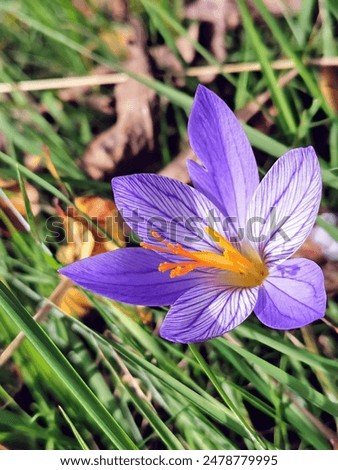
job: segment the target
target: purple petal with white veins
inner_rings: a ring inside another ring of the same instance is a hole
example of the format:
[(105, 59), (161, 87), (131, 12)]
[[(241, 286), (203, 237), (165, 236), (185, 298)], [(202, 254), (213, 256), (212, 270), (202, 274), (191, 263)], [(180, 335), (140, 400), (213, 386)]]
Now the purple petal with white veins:
[(191, 112), (188, 125), (188, 132), (191, 146), (204, 167), (193, 161), (188, 161), (188, 169), (194, 186), (202, 192), (229, 217), (236, 217), (240, 227), (245, 223), (246, 209), (259, 182), (257, 166), (251, 146), (237, 118), (227, 105), (215, 94), (206, 88), (200, 85), (197, 90)]
[(136, 175), (117, 177), (112, 180), (115, 201), (122, 216), (126, 222), (141, 239), (155, 245), (162, 245), (151, 236), (151, 230), (156, 231), (168, 241), (180, 244), (189, 249), (221, 252), (219, 246), (212, 241), (205, 231), (207, 225), (211, 226), (222, 234), (223, 230), (222, 225), (223, 216), (219, 211), (205, 196), (195, 189), (174, 179), (152, 174), (138, 174)]
[(188, 343), (201, 342), (222, 335), (236, 327), (248, 317), (254, 308), (257, 298), (258, 288), (231, 288), (219, 285), (212, 286), (202, 285), (198, 285), (184, 293), (175, 303), (171, 308), (165, 318), (160, 329), (160, 336), (170, 341), (180, 343)]
[(286, 261), (275, 269), (272, 274), (268, 277), (259, 291), (257, 303), (255, 309), (255, 314), (263, 324), (272, 328), (277, 329), (285, 330), (302, 327), (310, 323), (323, 317), (325, 313), (326, 303), (326, 295), (322, 270), (312, 261), (300, 258), (295, 258)]
[(60, 269), (59, 272), (72, 280), (78, 285), (96, 293), (115, 300), (132, 304), (158, 306), (169, 305), (175, 302), (180, 295), (200, 282), (207, 283), (212, 279), (212, 275), (195, 271), (181, 277), (170, 278), (168, 273), (162, 273), (158, 271), (158, 266), (164, 259), (157, 253), (139, 248), (123, 248), (114, 251), (87, 258)]
[(320, 203), (322, 185), (319, 165), (317, 157), (312, 147), (291, 150), (278, 159), (261, 182), (254, 195), (249, 207), (247, 218), (247, 236), (263, 258), (268, 267), (271, 268), (288, 258), (301, 246), (313, 227)]

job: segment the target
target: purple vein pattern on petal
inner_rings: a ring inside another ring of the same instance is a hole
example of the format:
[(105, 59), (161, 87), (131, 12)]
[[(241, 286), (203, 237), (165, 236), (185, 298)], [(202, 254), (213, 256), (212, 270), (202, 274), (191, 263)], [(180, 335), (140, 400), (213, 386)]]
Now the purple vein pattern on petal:
[(188, 131), (191, 147), (202, 163), (204, 167), (193, 161), (188, 162), (189, 173), (195, 187), (202, 192), (229, 217), (236, 217), (241, 227), (245, 221), (246, 209), (259, 182), (257, 166), (251, 146), (237, 118), (226, 104), (215, 94), (203, 86), (198, 86), (189, 120)]
[(184, 276), (173, 279), (169, 277), (169, 273), (159, 273), (158, 266), (164, 259), (157, 253), (139, 248), (123, 248), (81, 260), (63, 268), (59, 271), (79, 285), (96, 293), (115, 300), (132, 304), (160, 306), (172, 304), (188, 289), (192, 288), (198, 282), (208, 283), (212, 276), (210, 275), (195, 271)]
[(322, 270), (312, 261), (300, 258), (295, 258), (286, 261), (275, 269), (273, 273), (268, 277), (259, 291), (258, 300), (255, 308), (255, 312), (260, 321), (271, 328), (284, 330), (302, 327), (324, 316), (326, 305), (326, 295)]
[(160, 335), (164, 338), (173, 342), (184, 343), (188, 343), (201, 342), (224, 334), (237, 326), (245, 320), (251, 313), (256, 303), (258, 288), (226, 288), (220, 285), (211, 287), (199, 285), (185, 292), (175, 303), (169, 311), (162, 324), (160, 331)]
[(261, 182), (254, 195), (249, 207), (247, 218), (247, 236), (257, 248), (267, 265), (271, 268), (288, 258), (299, 248), (308, 235), (315, 221), (320, 203), (322, 185), (319, 165), (317, 157), (312, 147), (291, 150), (278, 159)]
[(112, 182), (115, 201), (122, 216), (126, 222), (141, 239), (153, 244), (160, 245), (151, 235), (151, 230), (155, 230), (168, 241), (175, 243), (179, 243), (186, 248), (196, 250), (207, 250), (220, 251), (218, 245), (211, 240), (204, 230), (205, 226), (210, 225), (223, 235), (222, 221), (223, 217), (219, 211), (205, 196), (195, 189), (171, 178), (150, 174), (139, 174), (137, 175), (125, 176), (114, 178)]

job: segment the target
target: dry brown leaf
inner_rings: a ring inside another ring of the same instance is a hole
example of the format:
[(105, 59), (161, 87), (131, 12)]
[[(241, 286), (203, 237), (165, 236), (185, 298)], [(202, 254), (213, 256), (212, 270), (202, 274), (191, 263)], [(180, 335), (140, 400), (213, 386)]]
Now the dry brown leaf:
[[(197, 0), (185, 4), (184, 13), (185, 18), (192, 20), (196, 20), (200, 22), (199, 36), (201, 42), (215, 57), (220, 63), (224, 63), (226, 56), (225, 39), (226, 27), (227, 1), (218, 0)], [(215, 74), (200, 76), (200, 82), (208, 83), (215, 79)]]
[[(254, 115), (258, 113), (271, 97), (271, 93), (268, 89), (253, 99), (242, 108), (236, 111), (236, 115), (238, 119), (244, 122), (248, 122)], [(294, 69), (293, 69), (281, 76), (278, 80), (278, 84), (281, 88), (288, 84), (292, 80), (297, 76), (298, 72)]]
[(26, 168), (33, 172), (37, 172), (42, 170), (44, 166), (43, 163), (43, 159), (42, 155), (25, 154), (24, 159), (24, 164)]
[(102, 9), (100, 10), (105, 10), (111, 14), (115, 21), (126, 21), (128, 18), (128, 0), (95, 0), (91, 0), (97, 8)]
[[(117, 208), (115, 204), (112, 200), (96, 197), (77, 197), (75, 200), (75, 204), (78, 209), (83, 212), (89, 217), (96, 220), (97, 224), (103, 229), (115, 240), (122, 246), (125, 244), (121, 221), (119, 218)], [(102, 240), (102, 235), (98, 232), (96, 228), (92, 226), (91, 230), (97, 243)], [(110, 247), (109, 243), (113, 243), (108, 239), (104, 239), (103, 244), (108, 247)], [(106, 251), (114, 248), (110, 248), (105, 250)]]
[(59, 261), (68, 264), (80, 259), (84, 259), (92, 255), (94, 249), (95, 243), (94, 235), (92, 233), (82, 222), (66, 216), (67, 217), (63, 217), (63, 222), (66, 234), (67, 245), (60, 247), (57, 252), (57, 257)]
[[(226, 52), (225, 39), (227, 29), (234, 29), (241, 25), (241, 17), (236, 0), (186, 0), (184, 10), (184, 18), (199, 22), (197, 36), (204, 47), (208, 49), (220, 63), (224, 63), (227, 54)], [(302, 5), (302, 0), (285, 0), (281, 1), (275, 0), (264, 0), (265, 5), (274, 15), (279, 16), (299, 11)], [(183, 44), (188, 50), (190, 62), (194, 56), (194, 52), (188, 38), (179, 38), (176, 42), (179, 49)], [(216, 74), (202, 75), (199, 78), (201, 82), (208, 83), (214, 80)], [(249, 0), (248, 5), (254, 18), (259, 18), (259, 12), (255, 9), (253, 0)], [(193, 39), (197, 39), (195, 35)]]
[(185, 86), (184, 69), (180, 61), (166, 45), (160, 45), (158, 46), (152, 47), (149, 51), (157, 66), (160, 70), (164, 70), (170, 77), (176, 86), (181, 87)]
[(69, 315), (78, 317), (82, 317), (92, 308), (92, 304), (86, 295), (76, 287), (73, 286), (68, 289), (58, 305), (62, 310), (65, 313)]
[(241, 23), (241, 16), (237, 5), (237, 1), (235, 0), (227, 0), (226, 13), (226, 23), (227, 29), (232, 30), (238, 28), (238, 27)]
[(181, 152), (168, 164), (162, 169), (159, 172), (160, 175), (172, 178), (180, 181), (184, 183), (190, 183), (190, 177), (188, 173), (187, 166), (187, 161), (190, 159), (197, 160), (192, 150), (193, 149), (188, 148)]
[[(276, 16), (280, 16), (291, 13), (292, 14), (297, 13), (301, 9), (303, 0), (263, 0), (266, 6), (272, 14)], [(227, 0), (226, 13), (226, 25), (229, 30), (232, 30), (238, 28), (242, 22), (240, 13), (237, 4), (237, 0)], [(255, 19), (259, 18), (259, 15), (256, 9), (255, 9), (253, 0), (248, 0), (248, 5), (251, 11), (253, 18)]]
[(153, 315), (151, 311), (151, 310), (146, 307), (144, 307), (138, 306), (136, 310), (137, 310), (137, 314), (140, 319), (141, 319), (142, 323), (146, 325), (150, 325), (152, 323), (153, 319)]
[(336, 112), (338, 112), (338, 68), (334, 67), (322, 67), (320, 73), (320, 79), (319, 84), (321, 91), (330, 107)]
[[(219, 9), (223, 8), (225, 21), (225, 29), (233, 30), (239, 27), (242, 21), (236, 0), (198, 0), (198, 6), (201, 10), (200, 14), (195, 6), (193, 10), (197, 20), (209, 22), (208, 17), (208, 4), (214, 3)], [(281, 16), (284, 14), (291, 14), (296, 13), (300, 10), (303, 0), (263, 0), (266, 6), (270, 11), (270, 12), (276, 16)], [(254, 0), (248, 0), (248, 5), (251, 11), (253, 18), (256, 19), (260, 16), (254, 6)], [(191, 0), (186, 0), (187, 6), (191, 4)]]
[(118, 247), (108, 236), (103, 235), (95, 225), (87, 221), (80, 212), (82, 212), (90, 218), (120, 245), (124, 245), (124, 237), (116, 206), (113, 201), (97, 197), (77, 197), (74, 202), (76, 207), (67, 208), (67, 213), (64, 213), (58, 206), (57, 210), (63, 221), (66, 237), (67, 244), (60, 247), (57, 253), (57, 257), (62, 263), (66, 264), (97, 254), (112, 250)]
[[(106, 218), (116, 211), (116, 206), (111, 200), (93, 196), (83, 196), (75, 198), (74, 202), (77, 209), (92, 218), (97, 218), (102, 224)], [(74, 211), (74, 215), (75, 213), (78, 211)]]
[(106, 11), (111, 14), (115, 21), (125, 21), (127, 17), (128, 9), (126, 0), (72, 0), (74, 7), (78, 9), (83, 15), (89, 18), (94, 15), (96, 10)]
[(83, 14), (83, 16), (87, 17), (88, 18), (92, 16), (93, 14), (93, 10), (92, 8), (86, 0), (72, 0), (72, 3), (75, 8)]
[[(266, 6), (273, 15), (277, 16), (281, 16), (289, 13), (293, 14), (298, 12), (301, 8), (304, 0), (263, 0)], [(249, 6), (254, 7), (254, 0), (249, 0)]]
[[(85, 219), (81, 213), (82, 212), (95, 221), (96, 224), (100, 227), (122, 246), (124, 245), (124, 238), (121, 224), (119, 222), (118, 212), (114, 203), (110, 200), (97, 197), (77, 197), (74, 202), (76, 207), (69, 208), (65, 214), (58, 206), (57, 211), (62, 218), (65, 230), (67, 243), (59, 248), (56, 255), (58, 260), (66, 265), (78, 260), (116, 249), (117, 245), (104, 235), (92, 224)], [(81, 317), (88, 312), (92, 305), (86, 296), (77, 288), (77, 287), (73, 286), (66, 290), (64, 295), (59, 303), (60, 307), (65, 313)]]
[(178, 50), (183, 59), (187, 64), (191, 64), (194, 59), (196, 53), (191, 41), (197, 41), (199, 32), (199, 25), (196, 23), (192, 23), (188, 28), (187, 33), (188, 33), (187, 37), (183, 36), (178, 37), (175, 42)]
[(127, 0), (116, 0), (112, 1), (106, 0), (110, 7), (113, 18), (117, 21), (126, 21), (128, 18), (128, 4)]
[(136, 41), (135, 31), (130, 25), (126, 24), (119, 23), (115, 23), (110, 30), (105, 30), (101, 32), (99, 36), (106, 45), (108, 49), (112, 52), (113, 56), (121, 60), (127, 60), (129, 57), (129, 51), (128, 46)]
[[(40, 213), (39, 193), (35, 187), (28, 183), (25, 183), (26, 190), (27, 196), (30, 202), (33, 215), (36, 216)], [(20, 193), (18, 188), (18, 192), (10, 198), (11, 201), (16, 208), (22, 215), (26, 216), (26, 211), (22, 194)]]
[(220, 62), (224, 61), (226, 55), (224, 42), (225, 36), (226, 24), (225, 20), (227, 8), (227, 2), (218, 0), (196, 0), (193, 2), (189, 2), (185, 7), (184, 16), (188, 19), (193, 20), (197, 20), (201, 22), (209, 23), (212, 27), (210, 42), (210, 50)]
[[(325, 356), (329, 357), (335, 360), (336, 360), (337, 356), (337, 351), (338, 353), (336, 342), (330, 337), (326, 334), (320, 334), (318, 337), (318, 343)], [(331, 324), (327, 326), (329, 326), (337, 333), (338, 333), (338, 329), (333, 325)]]
[[(88, 147), (83, 157), (82, 163), (85, 170), (93, 179), (102, 179), (107, 174), (111, 175), (123, 164), (134, 162), (137, 158), (141, 159), (143, 155), (148, 154), (152, 151), (154, 144), (154, 131), (153, 112), (156, 96), (154, 91), (134, 80), (128, 80), (127, 82), (116, 85), (114, 91), (117, 119), (115, 124), (109, 129), (97, 136)], [(141, 24), (133, 20), (136, 41), (128, 46), (130, 58), (125, 62), (124, 66), (131, 71), (151, 77), (149, 63), (145, 48), (145, 40)]]
[[(18, 212), (23, 216), (26, 217), (26, 211), (25, 206), (24, 199), (20, 191), (20, 186), (16, 180), (5, 180), (0, 178), (0, 188), (4, 190), (10, 201)], [(30, 184), (26, 182), (25, 185), (27, 196), (30, 202), (33, 215), (36, 216), (39, 214), (40, 210), (39, 198), (39, 194), (35, 187)], [(11, 216), (11, 212), (6, 201), (0, 197), (0, 207), (5, 211), (7, 215), (12, 221), (14, 223)]]
[(96, 110), (108, 116), (110, 116), (114, 114), (114, 109), (112, 103), (111, 97), (107, 95), (97, 93), (91, 93), (85, 97), (84, 101), (86, 105), (92, 109)]
[[(111, 97), (108, 95), (97, 92), (96, 88), (89, 85), (84, 85), (75, 87), (65, 88), (58, 91), (58, 96), (62, 101), (69, 102), (80, 102), (86, 105), (107, 115), (111, 115), (114, 114), (114, 110)], [(96, 67), (91, 71), (90, 75), (104, 75), (111, 74), (112, 70), (108, 66), (101, 66)]]

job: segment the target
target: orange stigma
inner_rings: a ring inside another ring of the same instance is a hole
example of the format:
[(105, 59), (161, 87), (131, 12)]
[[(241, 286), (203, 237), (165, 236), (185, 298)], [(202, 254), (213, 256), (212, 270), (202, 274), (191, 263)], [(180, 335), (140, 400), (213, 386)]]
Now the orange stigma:
[(155, 231), (150, 232), (154, 238), (163, 244), (163, 247), (142, 242), (140, 245), (144, 248), (153, 250), (159, 252), (173, 254), (186, 259), (178, 262), (164, 262), (159, 264), (158, 271), (163, 272), (170, 271), (170, 277), (173, 278), (184, 275), (198, 268), (214, 268), (222, 270), (220, 274), (224, 274), (224, 282), (230, 285), (244, 287), (252, 287), (261, 285), (268, 274), (268, 270), (258, 255), (252, 248), (247, 250), (246, 257), (242, 254), (227, 240), (215, 230), (207, 226), (205, 230), (211, 239), (223, 250), (222, 254), (203, 251), (190, 251), (184, 248), (179, 244), (174, 244), (167, 241)]

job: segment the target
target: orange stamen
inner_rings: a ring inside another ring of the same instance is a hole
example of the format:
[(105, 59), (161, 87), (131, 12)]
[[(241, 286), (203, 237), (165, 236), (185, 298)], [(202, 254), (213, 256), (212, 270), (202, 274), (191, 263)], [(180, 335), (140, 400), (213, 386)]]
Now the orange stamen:
[(260, 285), (268, 274), (267, 269), (261, 260), (257, 258), (257, 254), (250, 259), (242, 255), (232, 244), (216, 231), (210, 227), (204, 227), (210, 238), (223, 250), (223, 254), (208, 252), (189, 251), (179, 244), (174, 244), (167, 241), (155, 231), (150, 232), (155, 239), (164, 245), (163, 247), (142, 242), (141, 246), (146, 249), (151, 249), (158, 252), (173, 254), (184, 258), (190, 261), (166, 262), (160, 263), (158, 268), (160, 272), (170, 271), (170, 277), (175, 277), (182, 276), (198, 268), (216, 268), (232, 273), (230, 278), (233, 285), (246, 286), (253, 286)]

